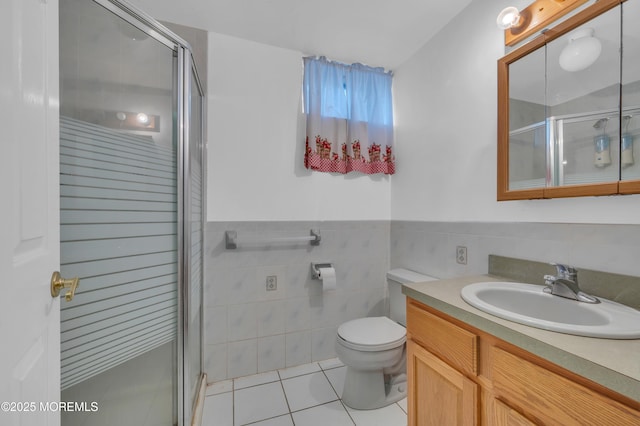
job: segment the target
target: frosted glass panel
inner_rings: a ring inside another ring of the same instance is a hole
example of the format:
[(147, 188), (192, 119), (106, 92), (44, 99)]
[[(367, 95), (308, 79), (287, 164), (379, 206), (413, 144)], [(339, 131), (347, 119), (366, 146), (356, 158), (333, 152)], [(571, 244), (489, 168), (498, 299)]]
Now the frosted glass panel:
[[(176, 174), (174, 149), (156, 146), (152, 138), (135, 135), (66, 117), (61, 117), (61, 210), (65, 213), (61, 221), (61, 266), (63, 275), (81, 277), (81, 284), (73, 301), (62, 305), (61, 316), (61, 379), (63, 389), (170, 341), (175, 338), (177, 310), (177, 269)], [(121, 214), (115, 223), (108, 215), (114, 211)], [(164, 218), (149, 219), (156, 213), (162, 213)], [(84, 221), (76, 222), (73, 217), (82, 217)], [(152, 214), (145, 218), (140, 213)]]
[(87, 418), (84, 413), (62, 412), (62, 426), (86, 424), (153, 425), (174, 425), (177, 418), (177, 405), (174, 397), (178, 307), (178, 193), (177, 142), (175, 126), (176, 51), (126, 21), (98, 3), (87, 0), (60, 0), (60, 196), (61, 274), (66, 277), (79, 276), (80, 284), (72, 302), (61, 302), (61, 399), (67, 401), (97, 401), (100, 409)]
[(188, 255), (190, 260), (189, 283), (189, 322), (187, 339), (188, 343), (188, 357), (190, 361), (188, 365), (188, 371), (190, 387), (189, 391), (190, 401), (193, 407), (197, 395), (199, 379), (201, 372), (201, 342), (202, 332), (201, 327), (202, 311), (201, 307), (203, 287), (203, 183), (203, 110), (202, 105), (203, 99), (195, 84), (196, 76), (192, 73), (192, 92), (190, 102), (189, 144), (190, 216), (190, 249)]

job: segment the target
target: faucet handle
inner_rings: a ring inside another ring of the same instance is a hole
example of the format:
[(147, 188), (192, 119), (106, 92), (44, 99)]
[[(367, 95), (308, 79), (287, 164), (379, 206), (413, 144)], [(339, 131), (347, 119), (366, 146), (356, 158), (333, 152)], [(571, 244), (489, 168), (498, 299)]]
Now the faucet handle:
[(561, 278), (569, 279), (573, 280), (577, 277), (578, 271), (573, 267), (569, 265), (562, 264), (556, 263), (550, 263), (556, 267), (558, 276)]

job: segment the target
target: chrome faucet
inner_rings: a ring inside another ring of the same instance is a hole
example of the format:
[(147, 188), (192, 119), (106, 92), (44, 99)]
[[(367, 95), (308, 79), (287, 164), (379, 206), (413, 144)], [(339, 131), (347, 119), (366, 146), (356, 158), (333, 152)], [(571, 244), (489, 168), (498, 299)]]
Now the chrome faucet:
[(544, 277), (546, 286), (543, 291), (550, 294), (582, 302), (591, 303), (600, 303), (599, 299), (593, 296), (584, 293), (579, 289), (577, 274), (578, 276), (578, 271), (571, 266), (561, 264), (551, 263), (557, 268), (557, 276), (545, 275)]

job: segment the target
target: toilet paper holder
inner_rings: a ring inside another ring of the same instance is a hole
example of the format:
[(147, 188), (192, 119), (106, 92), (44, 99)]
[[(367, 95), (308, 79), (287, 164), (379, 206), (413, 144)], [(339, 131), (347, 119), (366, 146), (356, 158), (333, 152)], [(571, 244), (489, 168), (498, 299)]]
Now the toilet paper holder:
[(320, 280), (322, 279), (321, 274), (320, 268), (332, 268), (333, 264), (329, 262), (319, 263), (311, 262), (311, 266), (312, 278), (315, 279)]

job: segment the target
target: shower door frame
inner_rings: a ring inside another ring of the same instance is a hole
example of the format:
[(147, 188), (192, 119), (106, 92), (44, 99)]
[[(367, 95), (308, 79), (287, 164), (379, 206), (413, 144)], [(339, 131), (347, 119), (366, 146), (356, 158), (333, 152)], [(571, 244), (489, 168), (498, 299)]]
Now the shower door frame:
[[(189, 223), (185, 218), (190, 218), (191, 207), (185, 198), (185, 194), (190, 194), (190, 182), (188, 178), (190, 173), (189, 138), (189, 122), (190, 104), (188, 96), (192, 89), (199, 90), (201, 97), (202, 126), (201, 131), (202, 142), (201, 146), (202, 192), (202, 219), (201, 228), (203, 233), (206, 215), (206, 171), (205, 167), (206, 161), (206, 124), (205, 93), (192, 57), (192, 49), (190, 44), (146, 13), (124, 1), (118, 0), (92, 0), (97, 4), (108, 10), (174, 51), (177, 55), (176, 84), (176, 95), (177, 157), (177, 219), (178, 277), (177, 290), (178, 316), (177, 320), (175, 360), (177, 364), (174, 369), (174, 411), (173, 419), (180, 426), (186, 426), (191, 424), (197, 400), (190, 403), (190, 377), (186, 374), (188, 359), (185, 355), (191, 337), (188, 332), (190, 307), (185, 305), (189, 295), (190, 262), (188, 258), (190, 243), (190, 233), (186, 228)], [(200, 330), (198, 338), (200, 342), (200, 357), (198, 389), (204, 379), (203, 321), (202, 310), (203, 296), (201, 287), (200, 292)], [(191, 77), (193, 71), (195, 82)]]
[[(201, 175), (201, 218), (200, 229), (203, 234), (205, 229), (206, 197), (205, 185), (206, 179), (206, 151), (205, 147), (206, 123), (205, 95), (191, 51), (183, 46), (178, 46), (178, 81), (183, 87), (182, 95), (179, 88), (178, 116), (179, 142), (183, 146), (179, 151), (179, 166), (178, 195), (182, 205), (178, 214), (179, 230), (183, 237), (179, 241), (181, 248), (180, 252), (179, 273), (180, 280), (178, 292), (178, 328), (179, 344), (183, 350), (178, 350), (178, 363), (179, 379), (181, 384), (182, 396), (178, 396), (179, 413), (182, 402), (184, 413), (184, 425), (190, 424), (197, 404), (198, 393), (195, 394), (194, 401), (190, 401), (190, 392), (193, 387), (191, 382), (189, 361), (185, 361), (184, 353), (190, 347), (190, 339), (195, 337), (190, 331), (191, 306), (188, 302), (190, 294), (191, 274), (191, 268), (183, 266), (191, 264), (190, 249), (192, 247), (190, 221), (192, 212), (189, 194), (191, 194), (191, 166), (190, 121), (186, 118), (191, 117), (191, 107), (190, 98), (186, 94), (192, 94), (197, 90), (201, 99), (200, 109), (202, 116), (200, 122), (201, 126), (200, 131), (201, 138), (200, 153), (202, 177)], [(200, 325), (197, 338), (200, 343), (200, 359), (198, 383), (195, 388), (200, 390), (204, 375), (203, 320), (203, 284), (199, 295), (200, 304), (196, 308), (200, 310)], [(201, 266), (200, 270), (201, 278), (200, 282), (204, 284), (204, 238), (201, 242)], [(189, 407), (188, 417), (184, 407)], [(196, 80), (191, 78), (192, 73)]]

